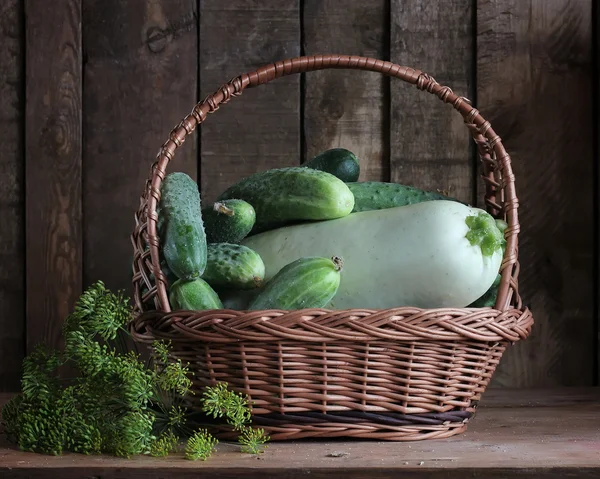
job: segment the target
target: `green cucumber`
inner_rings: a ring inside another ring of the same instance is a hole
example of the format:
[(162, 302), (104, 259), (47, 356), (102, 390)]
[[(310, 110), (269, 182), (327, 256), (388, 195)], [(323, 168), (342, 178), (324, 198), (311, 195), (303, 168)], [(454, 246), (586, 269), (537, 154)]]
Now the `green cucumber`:
[(254, 251), (248, 247), (236, 244), (222, 243), (208, 244), (207, 257), (207, 265), (202, 278), (213, 287), (221, 288), (244, 289), (252, 289), (260, 286), (264, 278), (265, 270), (264, 264), (260, 256)]
[(407, 205), (434, 200), (454, 200), (454, 199), (440, 193), (418, 189), (418, 188), (406, 185), (394, 183), (371, 181), (365, 182), (346, 183), (355, 198), (353, 212), (358, 212), (383, 209)]
[(159, 237), (161, 241), (163, 255), (169, 267), (178, 278), (188, 280), (199, 278), (203, 274), (207, 260), (207, 244), (201, 212), (200, 194), (196, 182), (186, 174), (181, 172), (175, 172), (166, 176), (161, 186), (161, 197), (158, 208), (159, 228)]
[(317, 155), (302, 165), (302, 166), (327, 172), (335, 176), (345, 182), (355, 182), (359, 180), (360, 170), (359, 161), (355, 154), (348, 150), (343, 148), (334, 148), (325, 151)]
[(302, 257), (288, 264), (279, 270), (264, 287), (262, 291), (251, 301), (248, 307), (249, 310), (262, 310), (270, 309), (291, 310), (309, 308), (320, 308), (325, 306), (335, 295), (340, 284), (340, 274), (343, 263), (341, 258), (335, 256), (330, 259), (322, 257)]
[(218, 290), (219, 297), (222, 301), (224, 309), (239, 310), (247, 310), (250, 303), (256, 296), (261, 293), (264, 288), (264, 283), (263, 286), (253, 289), (242, 290), (226, 289)]
[(223, 309), (222, 302), (217, 294), (205, 280), (199, 278), (189, 281), (179, 279), (171, 286), (169, 294), (169, 299), (172, 309), (176, 310), (180, 309), (185, 310), (198, 310)]
[(209, 243), (238, 243), (249, 234), (256, 221), (256, 214), (254, 208), (247, 201), (236, 199), (230, 199), (214, 203), (211, 207), (203, 208), (202, 213), (207, 241)]
[(250, 234), (253, 234), (287, 224), (304, 220), (321, 220), (332, 219), (346, 216), (352, 211), (354, 204), (354, 197), (344, 182), (330, 173), (303, 167), (289, 167), (266, 170), (252, 175), (243, 179), (230, 187), (218, 197), (218, 201), (235, 198), (245, 200), (253, 206), (256, 212), (256, 222)]

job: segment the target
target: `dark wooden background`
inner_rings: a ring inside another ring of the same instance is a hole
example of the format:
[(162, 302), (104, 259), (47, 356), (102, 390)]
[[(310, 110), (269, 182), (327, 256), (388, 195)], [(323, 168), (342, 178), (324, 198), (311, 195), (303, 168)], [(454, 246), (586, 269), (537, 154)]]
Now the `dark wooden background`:
[[(0, 0), (0, 390), (16, 390), (24, 354), (40, 341), (57, 345), (62, 322), (82, 288), (97, 280), (129, 292), (130, 234), (139, 197), (158, 148), (197, 101), (234, 76), (273, 61), (303, 54), (334, 53), (366, 55), (420, 68), (473, 101), (500, 134), (513, 159), (521, 205), (520, 291), (535, 313), (536, 323), (532, 337), (508, 350), (492, 383), (499, 387), (588, 386), (598, 381), (596, 160), (597, 116), (595, 33), (597, 15), (590, 0), (369, 0)], [(434, 97), (374, 73), (331, 70), (284, 78), (248, 92), (217, 112), (179, 152), (172, 168), (188, 172), (201, 183), (203, 201), (209, 202), (230, 183), (259, 169), (296, 164), (326, 148), (341, 146), (354, 150), (362, 160), (362, 179), (398, 181), (423, 187), (444, 189), (464, 200), (477, 201), (481, 192), (473, 146), (460, 116)]]

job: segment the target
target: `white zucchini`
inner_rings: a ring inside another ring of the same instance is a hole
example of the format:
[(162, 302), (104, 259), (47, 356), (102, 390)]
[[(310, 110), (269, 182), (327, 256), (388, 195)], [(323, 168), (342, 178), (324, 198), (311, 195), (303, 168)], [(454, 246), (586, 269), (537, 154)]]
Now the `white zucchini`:
[(484, 294), (495, 281), (502, 259), (503, 235), (493, 218), (485, 211), (453, 201), (439, 200), (386, 209), (353, 213), (343, 218), (285, 226), (248, 237), (242, 243), (260, 254), (265, 266), (265, 280), (269, 279), (287, 264), (303, 256), (344, 257), (344, 267), (338, 292), (327, 307), (333, 309), (364, 308), (368, 309), (410, 306), (426, 308), (447, 307), (465, 307)]

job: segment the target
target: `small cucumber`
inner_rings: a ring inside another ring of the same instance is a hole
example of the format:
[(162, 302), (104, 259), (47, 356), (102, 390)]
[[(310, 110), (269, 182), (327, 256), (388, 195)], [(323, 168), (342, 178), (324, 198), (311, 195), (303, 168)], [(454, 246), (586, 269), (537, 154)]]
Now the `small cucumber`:
[(355, 200), (353, 212), (357, 212), (384, 209), (428, 201), (435, 200), (452, 200), (452, 199), (440, 193), (423, 190), (411, 186), (394, 183), (370, 181), (365, 182), (359, 182), (347, 183), (347, 185), (354, 196)]
[(360, 171), (359, 160), (353, 152), (343, 148), (335, 148), (324, 151), (302, 165), (303, 166), (327, 172), (335, 176), (345, 182), (354, 182), (358, 181)]
[(256, 222), (251, 232), (253, 234), (278, 227), (290, 223), (303, 220), (322, 220), (338, 218), (348, 215), (354, 207), (354, 197), (344, 182), (330, 173), (303, 167), (289, 167), (266, 170), (252, 175), (243, 179), (229, 188), (218, 197), (218, 201), (235, 198), (245, 200), (253, 206), (256, 212)]
[(250, 232), (256, 221), (256, 214), (254, 208), (247, 201), (236, 199), (230, 199), (215, 203), (210, 207), (202, 209), (202, 215), (208, 243), (238, 243), (246, 237)]
[(261, 286), (265, 273), (265, 267), (260, 255), (248, 247), (236, 244), (222, 243), (208, 244), (207, 261), (207, 265), (202, 278), (213, 287), (220, 288), (245, 289), (251, 289)]
[(343, 263), (341, 258), (335, 256), (331, 259), (322, 257), (302, 257), (286, 265), (266, 283), (263, 290), (249, 303), (248, 310), (254, 310), (271, 309), (290, 310), (309, 308), (322, 308), (335, 296), (340, 284), (340, 274)]
[(163, 255), (169, 267), (178, 278), (189, 280), (201, 277), (206, 266), (207, 256), (207, 242), (201, 212), (201, 204), (199, 191), (196, 182), (186, 174), (181, 172), (175, 172), (166, 176), (161, 186), (161, 197), (158, 210), (159, 224), (159, 237), (161, 241)]
[(218, 295), (207, 282), (200, 278), (189, 281), (179, 279), (170, 287), (169, 299), (172, 309), (197, 310), (222, 309), (223, 305)]

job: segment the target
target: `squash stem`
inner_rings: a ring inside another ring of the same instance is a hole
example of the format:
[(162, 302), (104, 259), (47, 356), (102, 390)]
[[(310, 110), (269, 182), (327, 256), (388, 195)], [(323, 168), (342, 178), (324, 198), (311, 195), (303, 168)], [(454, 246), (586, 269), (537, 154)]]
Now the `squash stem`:
[(483, 256), (492, 256), (497, 250), (501, 250), (505, 244), (505, 240), (503, 236), (503, 232), (493, 217), (489, 214), (485, 212), (479, 212), (478, 214), (469, 216), (465, 220), (469, 229), (465, 236), (473, 246), (480, 246)]
[(336, 271), (341, 271), (343, 268), (343, 260), (342, 258), (337, 256), (333, 256), (332, 259)]

